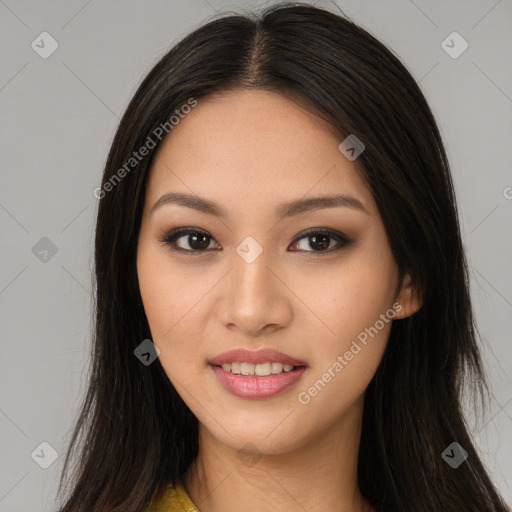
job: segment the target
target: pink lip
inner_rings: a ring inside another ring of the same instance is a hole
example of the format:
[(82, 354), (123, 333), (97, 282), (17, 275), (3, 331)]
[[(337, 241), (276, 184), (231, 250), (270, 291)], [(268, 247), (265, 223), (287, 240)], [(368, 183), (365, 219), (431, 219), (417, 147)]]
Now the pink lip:
[(289, 364), (295, 366), (308, 366), (305, 362), (293, 358), (276, 350), (267, 348), (256, 351), (251, 351), (241, 348), (225, 352), (208, 361), (212, 366), (220, 366), (225, 363), (244, 362), (256, 364), (270, 362), (278, 362), (284, 364)]
[[(237, 397), (251, 399), (261, 399), (273, 397), (283, 392), (293, 386), (302, 376), (306, 370), (305, 366), (301, 366), (291, 371), (269, 376), (251, 376), (237, 375), (225, 370), (219, 366), (211, 366), (214, 373), (223, 387), (228, 391)], [(271, 358), (272, 362), (277, 360)], [(244, 362), (249, 362), (245, 358)]]

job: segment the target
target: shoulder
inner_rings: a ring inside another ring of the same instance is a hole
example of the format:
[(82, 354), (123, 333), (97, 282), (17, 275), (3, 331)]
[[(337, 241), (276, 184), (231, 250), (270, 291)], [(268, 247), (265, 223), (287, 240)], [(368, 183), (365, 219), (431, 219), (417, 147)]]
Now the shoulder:
[(199, 512), (184, 488), (181, 482), (179, 480), (175, 485), (169, 484), (156, 493), (148, 508), (143, 512)]

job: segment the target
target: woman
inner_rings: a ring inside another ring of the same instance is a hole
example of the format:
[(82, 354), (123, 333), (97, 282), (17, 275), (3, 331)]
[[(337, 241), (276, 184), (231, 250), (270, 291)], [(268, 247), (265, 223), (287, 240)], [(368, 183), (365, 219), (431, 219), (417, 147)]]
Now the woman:
[(308, 5), (283, 4), (267, 9), (260, 17), (231, 15), (208, 23), (185, 38), (158, 62), (141, 84), (122, 119), (108, 157), (101, 187), (94, 192), (99, 201), (95, 251), (97, 297), (93, 365), (89, 387), (65, 463), (66, 469), (80, 435), (85, 437), (62, 511), (272, 511), (509, 511), (489, 478), (466, 428), (460, 402), (465, 376), (481, 390), (486, 387), (473, 322), (466, 265), (448, 162), (435, 120), (419, 88), (405, 67), (384, 45), (348, 19)]

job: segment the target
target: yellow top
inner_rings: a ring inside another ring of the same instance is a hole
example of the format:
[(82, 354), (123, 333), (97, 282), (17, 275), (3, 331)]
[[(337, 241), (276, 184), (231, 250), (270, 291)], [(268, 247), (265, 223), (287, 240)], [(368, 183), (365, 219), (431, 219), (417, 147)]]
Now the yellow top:
[(145, 512), (200, 512), (194, 504), (180, 481), (177, 481), (175, 488), (170, 484), (155, 496)]

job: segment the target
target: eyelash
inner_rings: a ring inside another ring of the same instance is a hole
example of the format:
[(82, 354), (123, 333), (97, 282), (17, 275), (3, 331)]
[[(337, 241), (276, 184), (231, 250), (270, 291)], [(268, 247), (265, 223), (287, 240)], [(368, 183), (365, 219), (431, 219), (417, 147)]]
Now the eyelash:
[[(325, 235), (338, 241), (340, 246), (323, 251), (305, 250), (298, 250), (302, 252), (312, 253), (320, 256), (333, 253), (350, 244), (354, 241), (350, 239), (344, 234), (329, 228), (310, 228), (301, 233), (291, 242), (293, 246), (302, 239), (315, 235)], [(187, 235), (197, 234), (201, 234), (212, 240), (216, 240), (207, 232), (198, 228), (186, 227), (176, 228), (165, 234), (159, 241), (169, 246), (170, 250), (183, 253), (188, 253), (190, 256), (211, 251), (213, 249), (195, 250), (184, 249), (176, 247), (175, 243), (177, 239)]]

